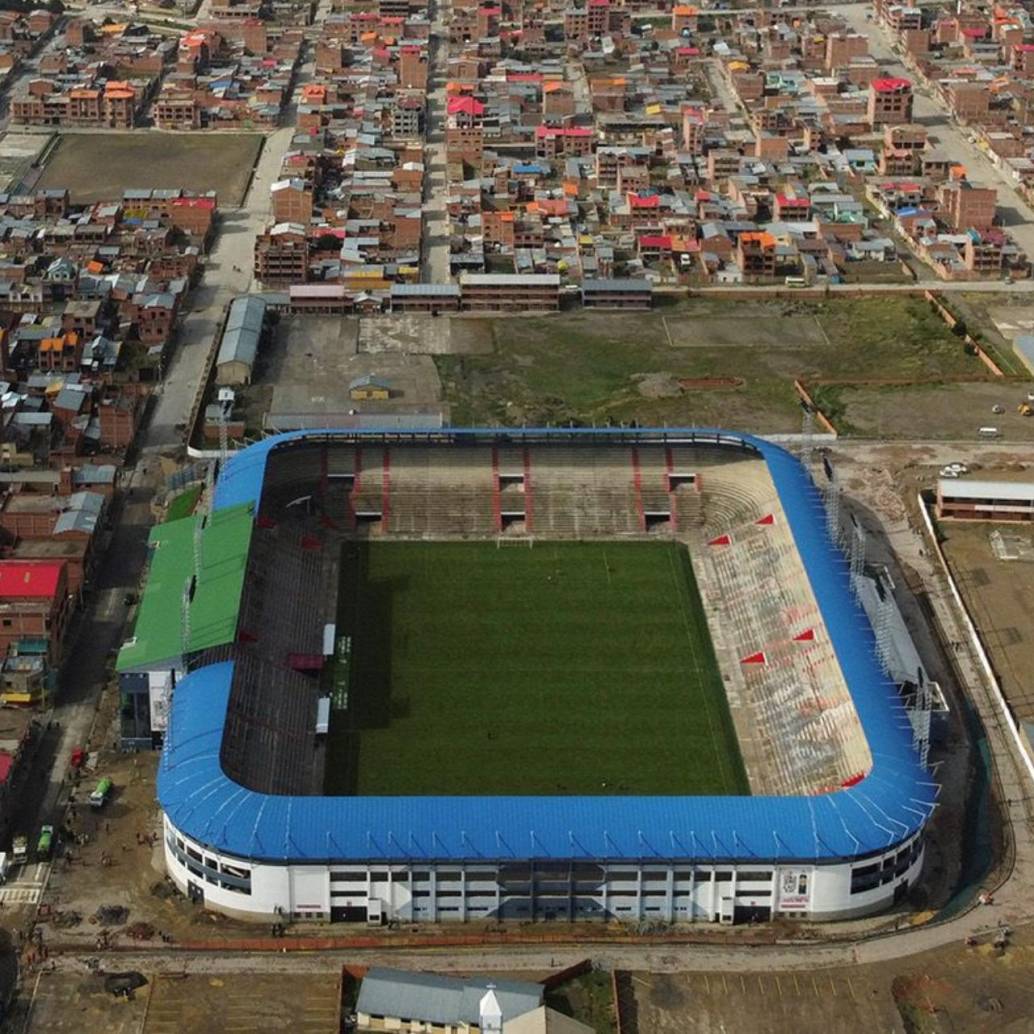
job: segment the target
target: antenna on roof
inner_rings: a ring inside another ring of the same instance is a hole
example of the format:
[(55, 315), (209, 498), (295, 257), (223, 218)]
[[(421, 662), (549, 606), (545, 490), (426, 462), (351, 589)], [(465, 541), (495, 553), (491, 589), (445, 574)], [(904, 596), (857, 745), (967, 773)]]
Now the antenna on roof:
[(866, 534), (864, 530), (852, 515), (853, 534), (851, 539), (850, 554), (850, 566), (852, 581), (856, 594), (858, 590), (857, 585), (858, 579), (863, 576), (866, 558)]
[(824, 490), (826, 513), (826, 527), (828, 535), (834, 544), (838, 544), (840, 540), (841, 529), (840, 524), (840, 512), (841, 490), (838, 476), (835, 469), (831, 465), (827, 465), (828, 480)]
[(200, 574), (202, 562), (202, 540), (205, 521), (205, 514), (203, 513), (195, 516), (193, 534), (193, 572), (196, 578)]
[(878, 593), (875, 627), (876, 651), (881, 665), (886, 673), (890, 675), (891, 649), (891, 642), (892, 638), (891, 627), (892, 616), (891, 611), (893, 604), (889, 599)]
[(206, 469), (205, 481), (204, 502), (202, 509), (202, 513), (206, 517), (212, 513), (214, 502), (214, 491), (216, 462), (210, 462)]
[(193, 578), (187, 578), (184, 584), (181, 600), (181, 650), (184, 655), (188, 652), (191, 635), (191, 617), (190, 613), (191, 599), (191, 593)]
[(814, 446), (814, 409), (807, 403), (802, 401), (801, 453), (800, 459), (806, 470), (810, 471)]
[(224, 387), (219, 389), (217, 397), (219, 409), (218, 415), (219, 427), (220, 455), (220, 463), (225, 464), (228, 454), (228, 422), (235, 399), (235, 394), (231, 388)]

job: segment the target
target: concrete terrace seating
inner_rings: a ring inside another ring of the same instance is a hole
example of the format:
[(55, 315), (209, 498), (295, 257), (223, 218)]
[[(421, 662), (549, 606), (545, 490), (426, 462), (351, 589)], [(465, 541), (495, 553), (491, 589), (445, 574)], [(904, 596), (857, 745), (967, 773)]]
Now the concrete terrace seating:
[[(242, 604), (239, 638), (251, 644), (253, 650), (274, 664), (286, 664), (289, 654), (319, 654), (322, 649), (323, 626), (334, 620), (339, 562), (339, 546), (337, 538), (322, 536), (314, 521), (299, 521), (287, 515), (275, 528), (255, 528), (250, 561), (253, 569)], [(319, 540), (321, 548), (304, 548), (303, 541), (312, 544)]]
[(315, 761), (315, 728), (318, 693), (316, 681), (263, 660), (252, 651), (240, 648), (237, 653), (221, 755), (224, 768), (233, 779), (252, 790), (273, 794), (308, 794), (312, 792), (313, 778), (312, 766)]
[[(845, 681), (821, 620), (821, 616), (764, 464), (748, 459), (706, 472), (704, 486), (706, 524), (694, 554), (716, 646), (729, 682), (729, 698), (754, 793), (781, 794), (829, 792), (871, 768), (872, 760)], [(728, 533), (731, 544), (710, 547), (708, 540)], [(743, 664), (742, 659), (763, 651), (765, 663)], [(758, 525), (755, 521), (772, 514), (773, 524)], [(795, 641), (801, 635), (814, 637)]]
[(532, 533), (562, 537), (641, 534), (643, 530), (635, 490), (631, 450), (626, 447), (598, 447), (588, 449), (573, 447), (543, 447), (531, 449), (529, 470), (533, 503)]
[(493, 508), (494, 485), (491, 450), (485, 448), (455, 449), (436, 453), (427, 449), (391, 448), (389, 456), (389, 511), (386, 531), (394, 534), (442, 537), (467, 536), (491, 536), (498, 531)]

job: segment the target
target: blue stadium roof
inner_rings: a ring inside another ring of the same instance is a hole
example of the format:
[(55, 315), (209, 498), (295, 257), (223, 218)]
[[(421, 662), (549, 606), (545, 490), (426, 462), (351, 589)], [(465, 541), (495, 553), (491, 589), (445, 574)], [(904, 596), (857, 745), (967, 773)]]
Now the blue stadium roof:
[[(912, 731), (896, 690), (877, 663), (873, 630), (851, 591), (846, 560), (828, 538), (820, 495), (802, 465), (781, 447), (753, 436), (697, 429), (665, 429), (638, 433), (746, 446), (757, 451), (767, 463), (874, 759), (871, 773), (856, 785), (823, 795), (792, 797), (632, 797), (610, 796), (564, 797), (351, 797), (275, 796), (254, 792), (232, 781), (221, 769), (220, 752), (233, 672), (233, 662), (214, 663), (185, 677), (175, 691), (165, 753), (158, 774), (158, 801), (177, 829), (223, 853), (272, 861), (463, 859), (592, 858), (813, 861), (853, 857), (886, 849), (920, 829), (935, 804), (936, 789), (912, 748)], [(270, 438), (233, 456), (216, 485), (215, 509), (259, 499), (268, 452), (290, 439), (341, 434), (376, 438), (382, 432), (296, 432)], [(560, 435), (556, 430), (434, 429), (426, 435), (535, 437)], [(627, 438), (632, 432), (622, 429), (577, 429), (564, 435)]]

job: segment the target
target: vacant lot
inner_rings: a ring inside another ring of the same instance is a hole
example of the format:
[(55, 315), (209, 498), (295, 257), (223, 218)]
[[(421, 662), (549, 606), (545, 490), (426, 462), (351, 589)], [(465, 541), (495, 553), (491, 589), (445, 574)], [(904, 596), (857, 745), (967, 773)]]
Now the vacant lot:
[(995, 530), (1019, 539), (1029, 547), (1034, 543), (1034, 532), (1028, 527), (945, 521), (940, 523), (940, 531), (945, 538), (943, 546), (956, 580), (990, 654), (1004, 692), (1017, 718), (1024, 722), (1034, 722), (1034, 692), (1029, 675), (1034, 659), (1034, 564), (1022, 560), (1008, 561), (998, 560), (991, 548), (990, 534)]
[[(823, 386), (813, 390), (813, 397), (841, 433), (890, 438), (918, 438), (954, 440), (977, 440), (980, 426), (998, 426), (1004, 441), (1034, 442), (1034, 417), (1026, 417), (1017, 412), (1017, 407), (1026, 396), (1029, 385), (1020, 382), (995, 380), (967, 383), (939, 383), (923, 385), (884, 387)], [(992, 407), (1001, 405), (1004, 413), (995, 414)]]
[(328, 974), (300, 975), (241, 973), (215, 975), (150, 975), (128, 1003), (105, 991), (103, 974), (44, 973), (35, 989), (29, 1025), (18, 1029), (31, 1031), (121, 1034), (247, 1034), (290, 1030), (299, 1034), (334, 1034), (341, 1029), (340, 982)]
[(140, 130), (126, 133), (72, 134), (63, 136), (49, 159), (38, 185), (40, 189), (68, 187), (73, 203), (87, 203), (118, 198), (126, 188), (183, 188), (195, 191), (216, 190), (221, 207), (240, 206), (263, 139), (259, 134), (200, 134), (179, 136)]
[[(980, 377), (987, 371), (921, 300), (904, 297), (822, 302), (765, 302), (700, 299), (639, 314), (586, 312), (548, 317), (475, 320), (472, 325), (494, 349), (489, 355), (435, 356), (455, 424), (582, 423), (637, 420), (642, 424), (717, 426), (764, 432), (799, 431), (801, 419), (793, 378), (933, 378), (956, 375)], [(738, 386), (720, 383), (730, 378), (743, 380)], [(709, 378), (719, 382), (711, 386), (698, 383)]]
[(542, 543), (499, 548), (493, 543), (348, 542), (343, 549), (339, 629), (353, 638), (352, 697), (345, 721), (332, 725), (327, 767), (327, 792), (368, 794), (697, 794), (746, 792), (746, 782), (688, 554), (676, 543)]

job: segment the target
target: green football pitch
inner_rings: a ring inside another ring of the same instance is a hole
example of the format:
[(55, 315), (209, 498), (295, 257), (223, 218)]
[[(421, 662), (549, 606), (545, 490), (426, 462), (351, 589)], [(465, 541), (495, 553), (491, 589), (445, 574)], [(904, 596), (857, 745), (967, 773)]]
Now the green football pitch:
[(533, 545), (496, 543), (352, 542), (343, 545), (338, 635), (351, 637), (348, 708), (332, 712), (324, 786), (328, 794), (391, 795), (746, 794), (748, 786), (687, 551), (679, 543), (537, 542)]

